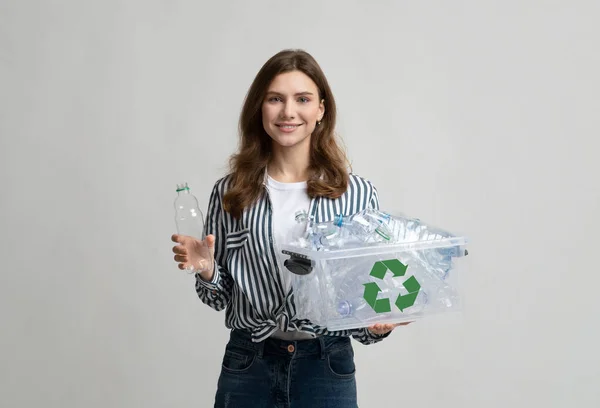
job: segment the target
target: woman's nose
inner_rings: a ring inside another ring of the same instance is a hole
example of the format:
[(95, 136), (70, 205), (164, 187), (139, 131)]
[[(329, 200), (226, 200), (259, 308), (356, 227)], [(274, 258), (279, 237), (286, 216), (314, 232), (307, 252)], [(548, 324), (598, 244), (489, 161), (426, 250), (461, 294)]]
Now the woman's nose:
[(289, 102), (287, 102), (283, 104), (282, 114), (284, 118), (294, 118), (294, 108), (293, 103)]

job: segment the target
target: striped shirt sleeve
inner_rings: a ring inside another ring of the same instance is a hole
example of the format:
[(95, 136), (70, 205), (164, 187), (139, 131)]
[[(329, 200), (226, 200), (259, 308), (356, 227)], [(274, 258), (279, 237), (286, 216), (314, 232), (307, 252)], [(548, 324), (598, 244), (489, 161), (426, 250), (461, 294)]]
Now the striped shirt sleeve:
[(215, 270), (213, 278), (210, 282), (203, 280), (198, 274), (196, 277), (196, 291), (201, 301), (217, 311), (223, 310), (229, 303), (233, 286), (233, 280), (226, 267), (226, 247), (225, 243), (226, 237), (225, 229), (223, 225), (223, 213), (221, 202), (225, 180), (221, 179), (215, 185), (210, 197), (205, 226), (205, 232), (207, 236), (211, 234), (215, 236)]
[(363, 344), (367, 345), (376, 343), (388, 337), (391, 333), (391, 332), (381, 335), (376, 334), (371, 332), (368, 328), (362, 328), (358, 329), (351, 330), (351, 335), (354, 339)]
[(368, 207), (377, 210), (379, 210), (379, 199), (377, 190), (375, 186), (371, 185), (372, 191), (371, 199), (370, 199)]

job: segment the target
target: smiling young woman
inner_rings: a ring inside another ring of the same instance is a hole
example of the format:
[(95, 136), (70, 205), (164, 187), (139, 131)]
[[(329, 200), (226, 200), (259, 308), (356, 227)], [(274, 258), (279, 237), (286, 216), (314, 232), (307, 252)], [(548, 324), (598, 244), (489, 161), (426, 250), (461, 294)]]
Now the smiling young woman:
[(334, 98), (325, 76), (312, 56), (301, 50), (285, 50), (271, 57), (259, 71), (247, 94), (239, 120), (240, 142), (239, 151), (230, 158), (230, 173), (216, 182), (211, 195), (206, 224), (206, 241), (202, 242), (187, 236), (173, 235), (175, 259), (180, 269), (205, 264), (200, 247), (207, 244), (214, 256), (213, 268), (197, 273), (196, 290), (201, 300), (216, 310), (226, 309), (225, 325), (232, 331), (225, 350), (216, 396), (215, 407), (304, 407), (355, 408), (357, 404), (354, 358), (350, 337), (364, 344), (376, 343), (389, 335), (395, 325), (375, 325), (369, 328), (331, 332), (304, 319), (297, 319), (289, 272), (283, 269), (278, 248), (282, 241), (303, 234), (307, 218), (320, 222), (331, 221), (335, 214), (350, 215), (366, 208), (379, 208), (377, 190), (368, 180), (349, 172), (346, 156), (337, 143), (335, 135), (336, 107)]
[[(333, 95), (325, 76), (316, 61), (307, 52), (294, 50), (286, 50), (277, 54), (267, 61), (257, 75), (248, 92), (240, 117), (240, 127), (241, 142), (239, 152), (231, 157), (232, 178), (231, 186), (224, 200), (225, 209), (237, 217), (241, 210), (257, 199), (263, 188), (262, 181), (267, 165), (277, 154), (278, 147), (286, 147), (277, 142), (291, 143), (301, 137), (293, 135), (297, 132), (308, 137), (302, 153), (310, 158), (306, 171), (307, 191), (309, 197), (324, 196), (331, 198), (339, 198), (348, 187), (348, 161), (335, 138), (336, 107)], [(289, 142), (283, 136), (285, 129), (275, 126), (278, 121), (296, 124), (306, 121), (290, 134)], [(299, 118), (290, 119), (288, 115), (304, 113), (306, 108), (306, 114)], [(302, 92), (309, 92), (313, 95), (294, 95)], [(307, 107), (298, 109), (306, 103)]]

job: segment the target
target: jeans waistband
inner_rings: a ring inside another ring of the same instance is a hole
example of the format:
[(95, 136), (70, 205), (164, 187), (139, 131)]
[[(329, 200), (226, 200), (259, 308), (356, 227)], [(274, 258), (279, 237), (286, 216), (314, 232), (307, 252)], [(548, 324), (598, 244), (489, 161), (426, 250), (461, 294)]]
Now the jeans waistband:
[(249, 331), (235, 329), (230, 332), (230, 343), (234, 343), (238, 346), (254, 351), (261, 357), (265, 355), (275, 355), (301, 357), (318, 356), (324, 360), (327, 353), (338, 349), (347, 347), (351, 347), (351, 342), (349, 337), (324, 336), (320, 336), (314, 339), (310, 339), (294, 341), (290, 341), (273, 338), (269, 338), (261, 342), (256, 343), (252, 341), (251, 334)]

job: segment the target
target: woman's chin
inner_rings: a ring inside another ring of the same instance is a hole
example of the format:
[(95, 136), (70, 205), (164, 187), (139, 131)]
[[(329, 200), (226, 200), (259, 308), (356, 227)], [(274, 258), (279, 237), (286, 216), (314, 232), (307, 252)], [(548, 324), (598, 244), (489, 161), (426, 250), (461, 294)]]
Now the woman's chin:
[(310, 135), (306, 136), (302, 136), (294, 135), (286, 134), (288, 135), (279, 135), (273, 139), (272, 137), (274, 143), (280, 147), (287, 149), (301, 146), (305, 145), (309, 146)]

